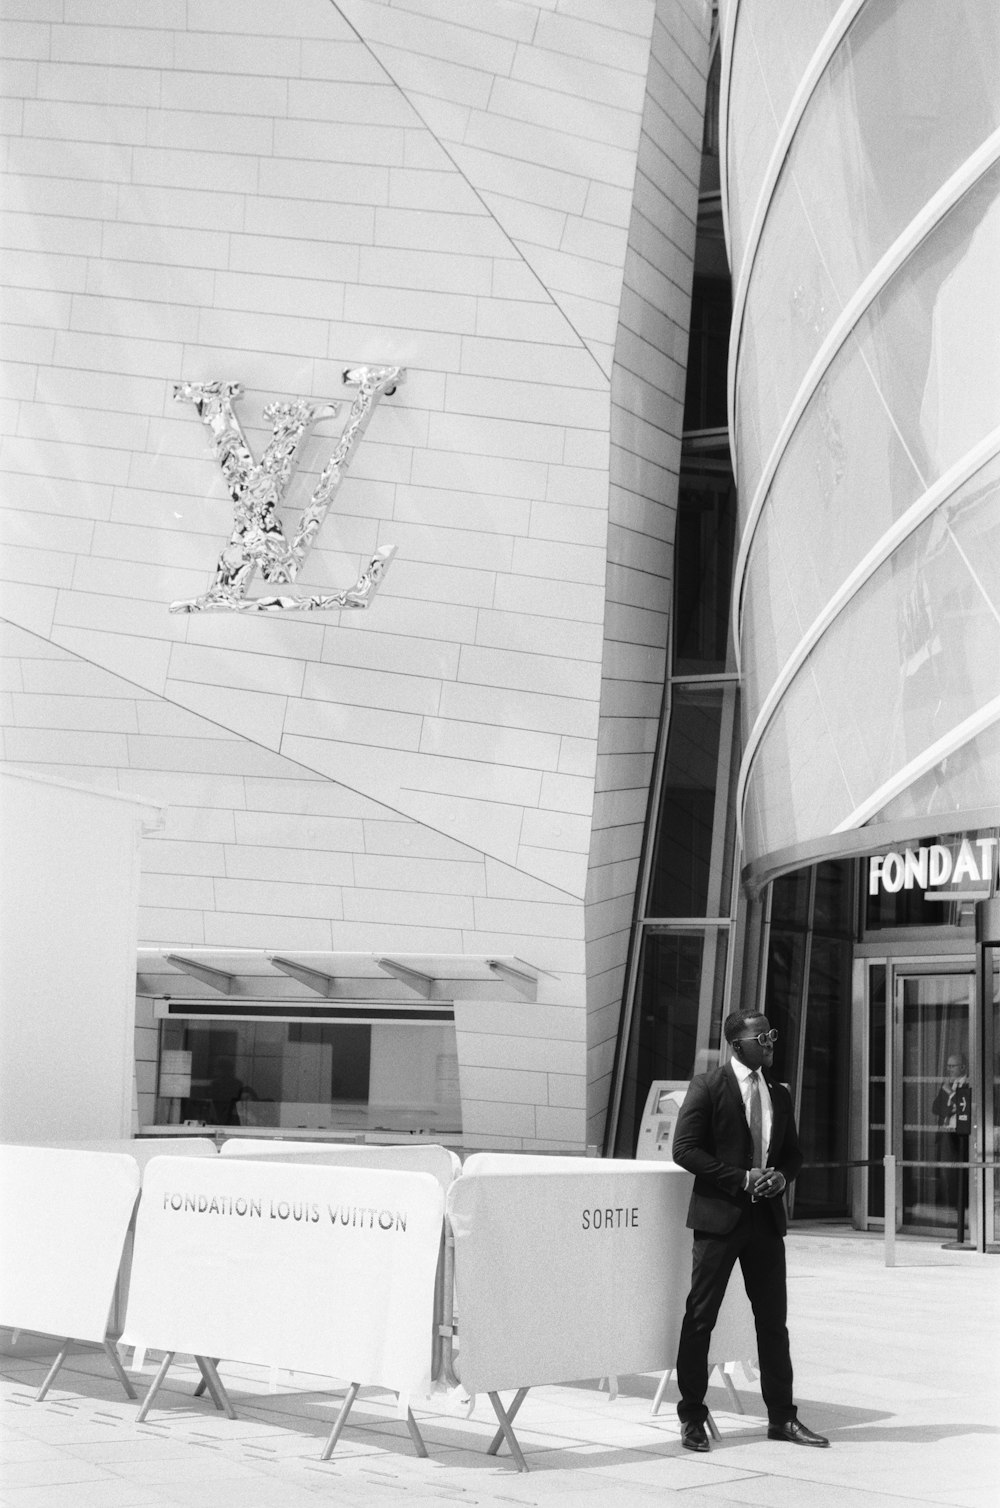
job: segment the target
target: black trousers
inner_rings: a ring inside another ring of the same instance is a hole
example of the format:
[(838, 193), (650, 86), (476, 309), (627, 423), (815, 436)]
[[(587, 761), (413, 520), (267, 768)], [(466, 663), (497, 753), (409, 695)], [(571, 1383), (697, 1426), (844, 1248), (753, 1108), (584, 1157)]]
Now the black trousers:
[(725, 1237), (694, 1231), (691, 1287), (683, 1320), (676, 1365), (680, 1398), (676, 1409), (682, 1422), (704, 1422), (708, 1411), (704, 1401), (708, 1383), (709, 1343), (734, 1265), (739, 1260), (746, 1290), (755, 1316), (762, 1393), (770, 1424), (784, 1423), (797, 1417), (792, 1397), (792, 1373), (787, 1326), (787, 1296), (784, 1239), (776, 1232), (770, 1212), (762, 1204), (748, 1205), (734, 1230)]

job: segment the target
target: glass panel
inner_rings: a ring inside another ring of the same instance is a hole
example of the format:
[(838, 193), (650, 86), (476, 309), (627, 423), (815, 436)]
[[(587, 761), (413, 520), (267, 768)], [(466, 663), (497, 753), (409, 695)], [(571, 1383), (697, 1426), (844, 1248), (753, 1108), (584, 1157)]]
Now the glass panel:
[(673, 669), (674, 675), (724, 673), (732, 659), (729, 619), (736, 507), (735, 489), (728, 468), (720, 472), (717, 467), (699, 473), (694, 462), (686, 460), (680, 478), (674, 552), (674, 626)]
[(734, 249), (734, 268), (738, 270), (743, 253), (743, 239), (754, 210), (778, 130), (810, 58), (839, 7), (840, 0), (795, 0), (795, 25), (789, 25), (786, 7), (768, 1), (752, 3), (743, 0), (738, 12), (734, 43), (734, 65), (730, 86), (728, 139), (731, 237)]
[(727, 424), (727, 369), (731, 312), (731, 284), (728, 278), (724, 281), (696, 276), (693, 283), (683, 426), (685, 431), (724, 428)]
[(964, 1171), (946, 1165), (968, 1161), (970, 1140), (955, 1117), (964, 1084), (966, 1105), (971, 1109), (968, 1069), (971, 975), (928, 975), (902, 977), (902, 1053), (901, 1057), (902, 1161), (932, 1165), (901, 1168), (903, 1227), (956, 1230), (966, 1211), (968, 1180)]
[(886, 1152), (886, 971), (885, 965), (872, 965), (869, 970), (868, 1085), (868, 1199), (867, 1214), (869, 1219), (885, 1219), (885, 1184), (883, 1159)]
[(887, 804), (871, 821), (881, 823), (928, 817), (938, 820), (945, 813), (974, 811), (995, 805), (997, 791), (1000, 787), (1000, 723), (995, 723), (949, 755)]
[[(794, 1210), (796, 1218), (829, 1218), (848, 1214), (849, 1117), (845, 1111), (850, 1102), (850, 1058), (852, 942), (814, 934), (810, 954), (808, 1000), (800, 1101), (799, 1132), (806, 1165), (795, 1184)], [(827, 1167), (817, 1165), (833, 1163), (841, 1166)]]
[(772, 883), (771, 904), (771, 925), (775, 928), (796, 927), (804, 930), (808, 927), (809, 915), (810, 869), (806, 868), (793, 871), (778, 878)]
[(854, 932), (854, 866), (849, 863), (831, 861), (819, 864), (815, 871), (814, 929), (819, 932), (844, 937), (852, 937)]
[[(987, 1085), (991, 1087), (991, 1134), (985, 1143), (985, 1159), (993, 1161), (994, 1167), (986, 1172), (987, 1241), (995, 1251), (1000, 1243), (1000, 973), (997, 969), (998, 955), (994, 950), (994, 964), (992, 994), (992, 1018), (989, 1024), (990, 1030), (986, 1037), (987, 1060), (991, 1065), (986, 1074)], [(988, 1229), (991, 1220), (992, 1230)]]
[(682, 686), (674, 688), (669, 718), (669, 727), (650, 895), (646, 910), (650, 917), (728, 916), (732, 881), (733, 842), (730, 791), (737, 770), (732, 748), (738, 735), (734, 687), (703, 689)]
[(201, 1123), (208, 1125), (310, 1129), (428, 1131), (455, 1133), (462, 1127), (454, 1024), (328, 1024), (252, 1021), (211, 1024), (173, 1019), (161, 1022), (159, 1074), (155, 1124)]
[[(768, 765), (768, 789), (779, 803), (768, 812), (768, 850), (813, 837), (834, 827), (879, 786), (996, 695), (995, 667), (1000, 657), (1000, 547), (996, 520), (1000, 490), (1000, 460), (992, 462), (900, 545), (843, 610), (792, 681), (757, 750), (750, 782), (755, 785)], [(844, 674), (844, 666), (864, 666), (863, 674)], [(801, 805), (803, 822), (792, 815), (796, 798)]]
[(659, 1079), (687, 1079), (713, 1065), (718, 1056), (706, 1050), (698, 1054), (698, 1040), (709, 1040), (709, 1023), (720, 1018), (725, 976), (728, 934), (725, 928), (712, 928), (706, 935), (652, 930), (645, 932), (628, 1048), (620, 1113), (616, 1132), (615, 1155), (633, 1157), (643, 1108), (652, 1082)]
[[(1000, 325), (1000, 282), (991, 274), (1000, 254), (1000, 164), (972, 188), (917, 249), (856, 326), (809, 403), (783, 455), (756, 532), (748, 563), (742, 633), (747, 674), (743, 693), (751, 719), (802, 634), (851, 571), (897, 517), (995, 425), (1000, 389), (995, 331)], [(967, 518), (956, 511), (947, 521), (958, 549), (958, 530), (981, 534), (984, 553), (994, 547), (995, 499), (983, 516)], [(971, 503), (975, 490), (991, 493), (997, 483), (995, 466), (960, 494)], [(922, 632), (921, 602), (912, 603), (906, 638)], [(996, 585), (986, 584), (983, 608), (997, 605)], [(742, 506), (751, 498), (741, 470)], [(942, 545), (940, 524), (932, 544)]]
[(774, 1072), (780, 1080), (794, 1086), (797, 1077), (798, 1037), (800, 1024), (807, 937), (805, 933), (798, 934), (776, 930), (772, 924), (770, 940), (766, 984), (764, 1012), (771, 1026), (780, 1032), (774, 1054)]
[[(1000, 67), (1000, 23), (994, 7), (963, 5), (958, 25), (952, 8), (931, 0), (887, 0), (862, 9), (811, 97), (774, 191), (752, 274), (740, 361), (740, 388), (754, 397), (762, 458), (767, 455), (807, 367), (838, 314), (889, 245), (940, 186), (1000, 123), (1000, 94), (992, 84)], [(759, 471), (741, 469), (741, 483), (752, 490)], [(780, 329), (782, 360), (773, 361), (774, 338)], [(936, 108), (928, 110), (925, 89), (932, 89)]]

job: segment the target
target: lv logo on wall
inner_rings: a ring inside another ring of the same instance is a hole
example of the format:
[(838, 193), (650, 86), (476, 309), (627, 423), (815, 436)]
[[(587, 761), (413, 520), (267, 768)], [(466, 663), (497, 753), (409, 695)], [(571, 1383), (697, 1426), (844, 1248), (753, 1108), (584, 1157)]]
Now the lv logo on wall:
[(172, 602), (170, 612), (235, 611), (262, 613), (368, 607), (397, 549), (384, 545), (373, 554), (354, 586), (342, 591), (301, 596), (274, 595), (250, 598), (245, 595), (259, 570), (264, 581), (274, 584), (294, 583), (312, 547), (355, 450), (383, 394), (390, 396), (405, 379), (404, 368), (364, 366), (344, 371), (344, 381), (358, 388), (333, 455), (325, 466), (291, 541), (285, 534), (278, 513), (294, 473), (300, 444), (317, 420), (334, 416), (341, 404), (317, 404), (302, 398), (268, 405), (263, 412), (272, 425), (272, 436), (259, 461), (254, 458), (232, 406), (244, 393), (241, 383), (175, 383), (173, 398), (193, 403), (213, 438), (216, 456), (234, 503), (234, 528), (218, 559), (215, 577), (207, 592), (196, 598)]

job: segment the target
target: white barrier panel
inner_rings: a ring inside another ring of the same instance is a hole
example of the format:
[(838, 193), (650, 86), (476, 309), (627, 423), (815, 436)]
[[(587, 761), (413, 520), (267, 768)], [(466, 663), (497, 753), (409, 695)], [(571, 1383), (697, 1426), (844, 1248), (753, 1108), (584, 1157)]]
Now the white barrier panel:
[(32, 1143), (38, 1146), (68, 1150), (83, 1150), (110, 1153), (123, 1153), (133, 1158), (141, 1171), (153, 1157), (164, 1155), (189, 1156), (215, 1156), (217, 1152), (215, 1142), (208, 1138), (166, 1138), (95, 1139), (76, 1141)]
[(336, 1376), (405, 1393), (430, 1391), (435, 1277), (441, 1237), (444, 1198), (439, 1182), (427, 1173), (319, 1166), (220, 1157), (213, 1159), (155, 1158), (147, 1167), (137, 1222), (129, 1298), (122, 1344)]
[(0, 1246), (0, 1322), (11, 1327), (104, 1344), (123, 1247), (140, 1184), (139, 1169), (133, 1157), (113, 1153), (11, 1145), (0, 1146), (0, 1217), (4, 1234)]
[[(460, 1319), (459, 1375), (468, 1392), (486, 1392), (673, 1368), (690, 1277), (692, 1234), (685, 1225), (691, 1178), (680, 1169), (664, 1163), (479, 1154), (469, 1158), (448, 1196), (448, 1214), (455, 1239), (456, 1304)], [(712, 1339), (711, 1363), (750, 1358), (757, 1352), (752, 1313), (738, 1276), (731, 1284)]]
[(434, 1176), (445, 1192), (461, 1172), (461, 1161), (452, 1151), (437, 1144), (359, 1146), (307, 1141), (286, 1141), (246, 1138), (233, 1138), (223, 1143), (221, 1157), (268, 1159), (334, 1166), (358, 1166), (426, 1172)]

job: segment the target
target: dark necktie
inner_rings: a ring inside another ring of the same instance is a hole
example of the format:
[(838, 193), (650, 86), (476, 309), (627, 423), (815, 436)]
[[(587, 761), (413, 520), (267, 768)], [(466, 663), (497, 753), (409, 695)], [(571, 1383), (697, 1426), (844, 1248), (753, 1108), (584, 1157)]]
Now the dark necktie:
[(758, 1073), (756, 1071), (750, 1074), (749, 1107), (749, 1123), (753, 1146), (753, 1166), (762, 1169), (764, 1165), (764, 1158), (761, 1104)]

